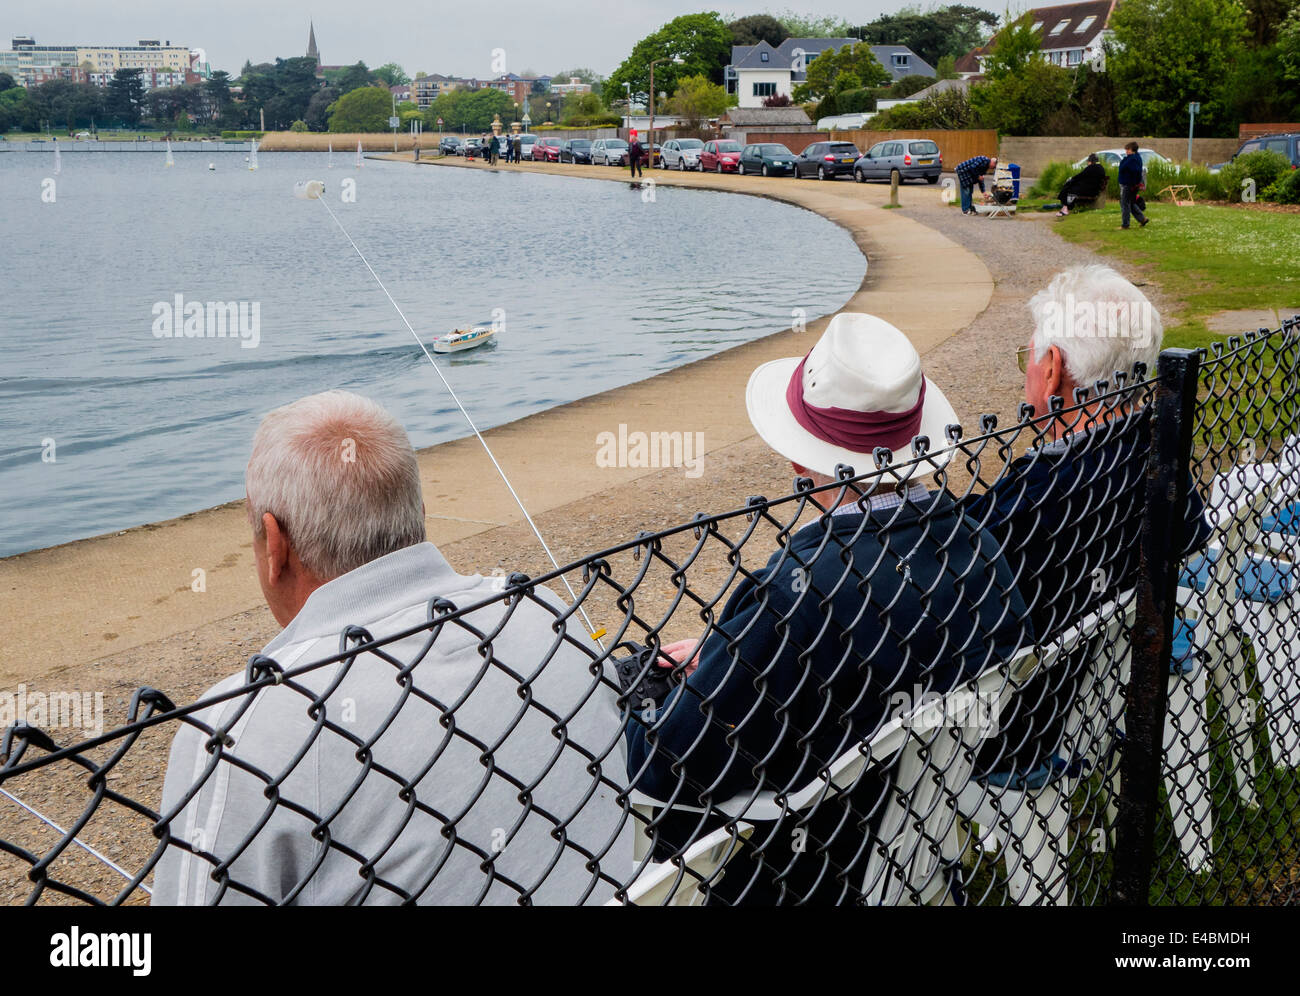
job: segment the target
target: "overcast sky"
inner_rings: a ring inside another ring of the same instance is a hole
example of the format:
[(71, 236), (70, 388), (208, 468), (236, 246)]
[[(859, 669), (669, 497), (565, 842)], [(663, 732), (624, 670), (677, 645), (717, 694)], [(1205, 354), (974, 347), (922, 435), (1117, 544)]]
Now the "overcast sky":
[[(396, 61), (412, 76), (418, 71), (485, 77), (491, 75), (491, 50), (505, 49), (507, 70), (553, 73), (580, 66), (608, 75), (627, 55), (635, 42), (678, 15), (711, 8), (685, 0), (449, 0), (389, 0), (375, 4), (348, 0), (272, 3), (262, 0), (213, 0), (184, 9), (174, 0), (4, 0), (0, 13), (4, 48), (14, 35), (33, 35), (39, 44), (132, 44), (144, 37), (204, 49), (214, 68), (237, 73), (246, 59), (256, 63), (305, 54), (309, 21), (313, 19), (322, 60), (329, 65), (365, 62), (372, 67)], [(790, 9), (802, 14), (849, 16), (858, 24), (909, 5), (905, 0), (776, 0), (772, 3), (735, 3), (715, 7), (725, 17)], [(1007, 4), (967, 2), (1000, 14)]]

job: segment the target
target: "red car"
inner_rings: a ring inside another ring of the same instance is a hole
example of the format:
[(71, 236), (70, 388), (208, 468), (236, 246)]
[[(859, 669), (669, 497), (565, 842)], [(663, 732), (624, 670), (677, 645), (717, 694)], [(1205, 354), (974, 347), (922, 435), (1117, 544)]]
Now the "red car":
[(554, 162), (559, 163), (560, 140), (552, 137), (544, 137), (538, 139), (533, 146), (531, 157), (533, 161)]
[(697, 162), (698, 171), (737, 172), (742, 148), (738, 142), (730, 140), (718, 140), (705, 143)]

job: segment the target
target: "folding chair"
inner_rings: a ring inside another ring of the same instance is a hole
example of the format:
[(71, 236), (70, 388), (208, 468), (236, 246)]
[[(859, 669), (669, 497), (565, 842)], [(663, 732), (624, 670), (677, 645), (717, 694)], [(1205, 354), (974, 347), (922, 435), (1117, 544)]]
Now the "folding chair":
[(1063, 733), (1062, 741), (1041, 769), (1013, 781), (970, 780), (960, 794), (957, 808), (980, 830), (975, 838), (985, 850), (1000, 848), (1012, 901), (1020, 905), (1069, 904), (1070, 799), (1081, 770), (1107, 764), (1118, 714), (1122, 666), (1119, 658), (1127, 658), (1127, 648), (1123, 643), (1124, 626), (1131, 624), (1135, 603), (1130, 596), (1126, 610), (1112, 601), (1040, 649), (1042, 671), (1049, 672), (1075, 649), (1097, 643), (1117, 649), (1114, 655), (1092, 654), (1092, 665), (1083, 677)]
[[(1024, 682), (1037, 666), (1037, 654), (1030, 649), (1017, 654), (1010, 663), (995, 665), (941, 697), (921, 704), (885, 724), (872, 738), (849, 749), (803, 787), (791, 793), (751, 789), (708, 807), (672, 803), (672, 810), (723, 815), (737, 828), (748, 824), (779, 821), (794, 813), (809, 813), (824, 801), (855, 787), (870, 768), (888, 766), (889, 789), (866, 865), (862, 892), (870, 905), (902, 905), (953, 901), (943, 868), (957, 833), (956, 797), (970, 777), (976, 745), (991, 733), (1010, 695), (1010, 681)], [(665, 803), (634, 791), (630, 797), (642, 824), (634, 844), (634, 858), (642, 863), (652, 846), (656, 810), (665, 809)]]
[(631, 905), (646, 906), (703, 906), (706, 895), (703, 885), (715, 886), (725, 874), (725, 864), (740, 847), (740, 842), (749, 838), (753, 831), (751, 824), (738, 822), (733, 830), (729, 827), (721, 827), (692, 845), (679, 860), (649, 863), (627, 888), (625, 902), (616, 897), (606, 901), (607, 906)]
[(1015, 187), (1014, 180), (1010, 171), (1005, 165), (999, 164), (996, 170), (992, 186), (992, 203), (983, 206), (984, 210), (980, 212), (989, 218), (1014, 216), (1018, 205), (1018, 198), (1015, 193)]

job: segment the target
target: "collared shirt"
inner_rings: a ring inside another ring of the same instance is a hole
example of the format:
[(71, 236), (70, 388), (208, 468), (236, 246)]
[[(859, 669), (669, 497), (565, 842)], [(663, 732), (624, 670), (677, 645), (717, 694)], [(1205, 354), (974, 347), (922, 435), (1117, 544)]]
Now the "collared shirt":
[(976, 156), (959, 163), (955, 168), (956, 175), (961, 186), (970, 187), (978, 183), (981, 189), (984, 189), (982, 177), (986, 173), (991, 161), (987, 156)]
[[(525, 894), (537, 904), (603, 902), (613, 891), (585, 866), (593, 853), (605, 875), (619, 879), (631, 868), (631, 822), (619, 832), (624, 816), (615, 787), (626, 783), (614, 682), (603, 683), (591, 660), (561, 635), (563, 603), (543, 587), (508, 607), (493, 601), (457, 620), (429, 626), (430, 613), (483, 604), (500, 592), (491, 578), (458, 575), (432, 544), (423, 543), (388, 554), (315, 590), (289, 625), (263, 651), (286, 672), (342, 653), (346, 626), (362, 627), (352, 641), (414, 633), (372, 652), (316, 668), (249, 696), (239, 695), (198, 712), (197, 720), (228, 735), (220, 752), (209, 752), (207, 732), (184, 724), (173, 740), (161, 804), (171, 832), (199, 853), (171, 846), (156, 869), (154, 905), (293, 903), (308, 905), (392, 904), (410, 897), (422, 904), (514, 904)], [(238, 673), (206, 694), (237, 692), (247, 681)], [(226, 860), (228, 882), (213, 880), (213, 869)]]

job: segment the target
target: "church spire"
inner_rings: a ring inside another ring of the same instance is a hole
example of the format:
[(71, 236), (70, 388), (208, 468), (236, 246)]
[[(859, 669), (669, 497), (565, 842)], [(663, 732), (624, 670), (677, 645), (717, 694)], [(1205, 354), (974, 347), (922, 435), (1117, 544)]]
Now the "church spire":
[(313, 59), (319, 66), (320, 62), (320, 58), (314, 33), (314, 22), (309, 22), (309, 40), (306, 52), (306, 57)]

